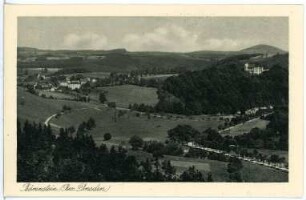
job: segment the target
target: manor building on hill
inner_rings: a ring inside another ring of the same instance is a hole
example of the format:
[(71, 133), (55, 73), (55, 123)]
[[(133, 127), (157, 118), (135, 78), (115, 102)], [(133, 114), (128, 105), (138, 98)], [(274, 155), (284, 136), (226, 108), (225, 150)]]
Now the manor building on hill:
[(263, 68), (265, 67), (252, 63), (245, 63), (244, 68), (245, 71), (253, 75), (259, 75), (265, 71), (269, 71), (266, 69)]

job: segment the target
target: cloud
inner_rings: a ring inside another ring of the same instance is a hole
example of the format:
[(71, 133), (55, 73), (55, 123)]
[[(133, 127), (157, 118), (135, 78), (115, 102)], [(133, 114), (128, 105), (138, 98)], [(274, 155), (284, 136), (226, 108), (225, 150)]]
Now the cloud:
[(141, 51), (145, 50), (150, 51), (189, 51), (194, 49), (197, 45), (198, 35), (187, 30), (181, 27), (173, 25), (168, 26), (164, 26), (153, 29), (151, 32), (142, 33), (142, 34), (137, 33), (127, 34), (122, 38), (123, 46), (126, 46), (129, 50), (134, 51)]
[(225, 51), (230, 50), (239, 50), (243, 48), (256, 43), (256, 42), (248, 40), (224, 38), (201, 38), (201, 35), (197, 32), (193, 32), (186, 29), (182, 27), (175, 25), (169, 25), (156, 28), (149, 32), (141, 33), (143, 34), (138, 33), (126, 34), (123, 38), (122, 42), (122, 46), (132, 51), (165, 51), (184, 52), (202, 50), (221, 50)]
[(229, 51), (236, 50), (240, 50), (244, 48), (249, 47), (258, 43), (258, 42), (251, 40), (241, 40), (243, 39), (238, 40), (226, 38), (216, 39), (218, 38), (213, 38), (205, 40), (204, 40), (201, 46), (202, 46), (202, 49), (209, 50)]
[(180, 52), (187, 52), (201, 50), (214, 50), (218, 51), (239, 50), (256, 44), (259, 42), (249, 40), (226, 38), (216, 38), (212, 37), (208, 38), (203, 37), (200, 32), (192, 31), (177, 25), (170, 25), (166, 26), (161, 26), (151, 30), (151, 31), (123, 34), (119, 40), (114, 40), (110, 34), (107, 38), (103, 33), (100, 34), (87, 32), (79, 34), (71, 33), (64, 36), (62, 45), (62, 49), (102, 49), (100, 50), (119, 48), (125, 48), (131, 51), (157, 51)]
[(106, 45), (107, 47), (108, 42), (107, 38), (103, 35), (102, 34), (90, 33), (76, 34), (73, 33), (65, 35), (63, 43), (63, 48), (70, 49), (105, 49)]

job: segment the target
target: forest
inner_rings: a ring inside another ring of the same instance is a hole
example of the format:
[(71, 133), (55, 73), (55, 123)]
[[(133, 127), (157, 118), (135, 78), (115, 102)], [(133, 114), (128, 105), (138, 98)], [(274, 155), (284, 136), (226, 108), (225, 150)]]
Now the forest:
[(236, 136), (223, 136), (215, 130), (210, 128), (205, 130), (206, 131), (201, 132), (188, 125), (180, 125), (168, 131), (168, 137), (171, 141), (179, 143), (195, 142), (201, 145), (215, 149), (221, 149), (226, 151), (230, 151), (231, 144), (240, 148), (240, 150), (244, 148), (262, 149), (281, 150), (288, 150), (288, 107), (276, 107), (274, 113), (265, 118), (270, 121), (266, 129), (262, 130), (257, 128), (253, 128), (250, 132), (240, 135)]
[(256, 107), (271, 105), (288, 105), (288, 69), (277, 65), (275, 65), (265, 72), (258, 76), (252, 75), (244, 71), (243, 66), (236, 64), (222, 65), (195, 72), (188, 72), (175, 77), (169, 77), (158, 91), (159, 101), (155, 109), (161, 112), (166, 112), (191, 115), (196, 114), (234, 114), (239, 111), (243, 113), (248, 109)]
[(144, 161), (137, 161), (135, 157), (127, 155), (127, 150), (120, 146), (118, 148), (113, 146), (109, 149), (103, 144), (99, 147), (97, 147), (92, 137), (84, 131), (85, 127), (81, 124), (75, 137), (70, 135), (71, 130), (65, 129), (61, 129), (58, 138), (53, 134), (50, 126), (44, 126), (40, 124), (26, 122), (22, 125), (18, 119), (17, 124), (17, 182), (78, 182), (129, 181), (145, 181), (149, 182), (160, 181), (190, 181), (192, 182), (199, 181), (203, 182), (208, 181), (213, 181), (211, 173), (206, 177), (199, 171), (193, 167), (190, 167), (181, 174), (177, 176), (175, 167), (171, 165), (170, 161), (165, 160), (161, 161), (156, 155), (153, 159), (147, 159)]

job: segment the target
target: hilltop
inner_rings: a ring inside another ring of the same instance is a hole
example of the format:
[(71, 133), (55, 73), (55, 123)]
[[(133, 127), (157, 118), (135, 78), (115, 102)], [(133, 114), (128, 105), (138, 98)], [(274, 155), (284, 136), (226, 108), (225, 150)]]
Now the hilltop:
[(267, 55), (272, 56), (278, 54), (283, 54), (287, 53), (287, 52), (279, 48), (272, 46), (263, 44), (259, 44), (259, 45), (254, 46), (244, 49), (240, 50), (241, 53), (246, 54), (269, 54)]

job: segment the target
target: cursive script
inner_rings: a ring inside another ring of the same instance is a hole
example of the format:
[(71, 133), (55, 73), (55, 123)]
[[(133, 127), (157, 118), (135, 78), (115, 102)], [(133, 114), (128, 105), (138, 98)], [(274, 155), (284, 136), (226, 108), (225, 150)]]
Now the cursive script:
[(66, 183), (60, 184), (45, 184), (41, 185), (41, 184), (30, 183), (26, 183), (22, 185), (21, 191), (30, 192), (38, 192), (57, 191), (74, 191), (78, 192), (79, 191), (98, 192), (107, 192), (110, 190), (111, 186), (104, 186), (100, 183), (94, 184), (83, 183), (77, 184)]

